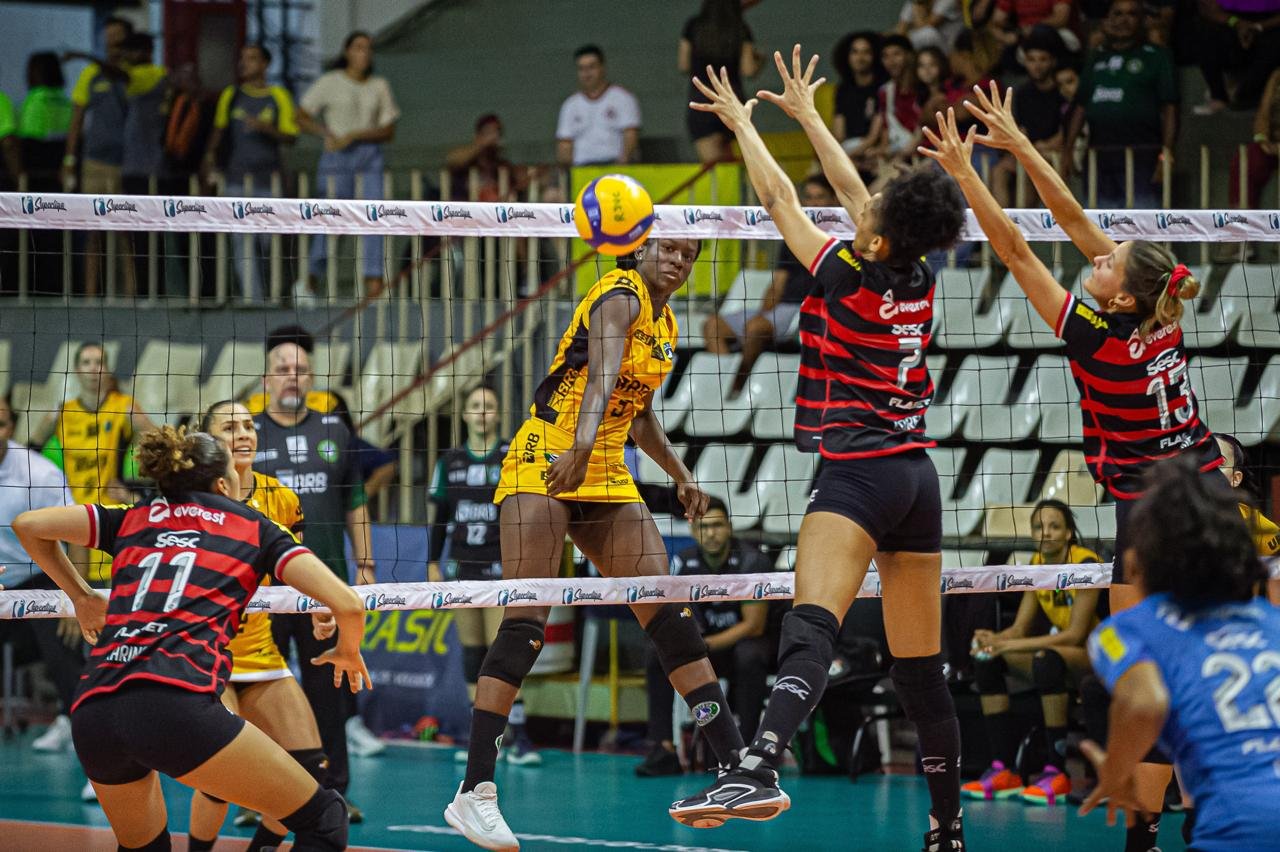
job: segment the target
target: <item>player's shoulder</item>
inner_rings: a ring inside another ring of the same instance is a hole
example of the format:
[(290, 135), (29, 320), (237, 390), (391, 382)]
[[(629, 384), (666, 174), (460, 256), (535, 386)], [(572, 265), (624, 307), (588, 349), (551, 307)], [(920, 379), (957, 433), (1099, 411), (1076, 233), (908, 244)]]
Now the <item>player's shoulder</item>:
[(1094, 551), (1081, 545), (1072, 544), (1069, 550), (1069, 561), (1073, 564), (1080, 564), (1099, 563), (1102, 561), (1099, 555)]
[(634, 270), (615, 269), (605, 274), (592, 286), (584, 300), (588, 304), (594, 304), (599, 297), (618, 292), (626, 292), (635, 295), (640, 301), (642, 305), (649, 301), (648, 292), (639, 273)]

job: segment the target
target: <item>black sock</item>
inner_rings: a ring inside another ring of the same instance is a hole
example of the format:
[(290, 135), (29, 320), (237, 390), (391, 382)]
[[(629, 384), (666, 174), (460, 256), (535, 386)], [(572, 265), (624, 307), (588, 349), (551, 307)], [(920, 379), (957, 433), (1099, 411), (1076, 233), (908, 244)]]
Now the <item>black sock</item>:
[(1046, 725), (1045, 732), (1047, 747), (1047, 764), (1065, 772), (1065, 758), (1058, 752), (1058, 744), (1067, 738), (1067, 727), (1050, 726)]
[(830, 612), (818, 606), (803, 604), (793, 608), (784, 619), (782, 632), (779, 670), (755, 738), (749, 746), (750, 766), (744, 761), (744, 768), (753, 769), (763, 763), (775, 769), (782, 759), (782, 755), (800, 727), (818, 704), (825, 690), (839, 622)]
[(1156, 847), (1160, 818), (1159, 814), (1154, 814), (1148, 822), (1140, 813), (1134, 826), (1127, 829), (1126, 838), (1125, 852), (1149, 852)]
[(1185, 845), (1190, 846), (1192, 841), (1196, 819), (1196, 808), (1193, 806), (1188, 806), (1184, 808), (1184, 819), (1182, 827), (1182, 836)]
[(245, 852), (261, 852), (266, 849), (274, 849), (284, 841), (287, 835), (283, 834), (277, 834), (263, 824), (259, 824)]
[(503, 734), (507, 725), (507, 716), (476, 708), (473, 712), (468, 753), (467, 769), (462, 792), (470, 792), (480, 783), (493, 780), (495, 772), (497, 757)]
[(705, 738), (720, 765), (733, 765), (745, 745), (719, 682), (713, 680), (692, 690), (684, 698), (690, 709), (695, 722)]
[(211, 839), (204, 840), (189, 836), (187, 847), (188, 852), (211, 852), (215, 845), (217, 840), (217, 836)]
[(1000, 761), (1008, 771), (1018, 771), (1015, 766), (1018, 740), (1011, 713), (1007, 710), (999, 713), (984, 714), (984, 722), (992, 752), (993, 760)]
[(957, 717), (953, 715), (949, 719), (916, 724), (919, 750), (922, 757), (922, 765), (932, 804), (932, 811), (942, 824), (948, 825), (960, 811), (960, 727)]

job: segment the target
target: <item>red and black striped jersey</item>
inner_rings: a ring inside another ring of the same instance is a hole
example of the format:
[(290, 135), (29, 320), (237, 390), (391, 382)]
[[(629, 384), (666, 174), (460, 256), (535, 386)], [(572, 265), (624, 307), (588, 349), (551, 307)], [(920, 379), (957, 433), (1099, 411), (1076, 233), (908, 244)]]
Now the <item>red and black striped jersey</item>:
[(809, 270), (817, 282), (801, 307), (800, 334), (802, 349), (794, 437), (799, 449), (836, 460), (883, 456), (935, 445), (924, 434), (925, 414), (934, 391), (924, 357), (931, 337), (935, 277), (925, 260), (899, 267), (865, 259), (848, 246), (832, 238), (814, 260)]
[(226, 646), (238, 629), (241, 613), (265, 576), (272, 575), (283, 582), (282, 571), (291, 559), (308, 551), (288, 532), (249, 507), (217, 494), (197, 493), (129, 508), (88, 505), (91, 547), (112, 554), (112, 579), (106, 622), (82, 676), (72, 709), (90, 696), (111, 692), (130, 680), (157, 682), (196, 692), (219, 692), (232, 669)]
[(1054, 331), (1066, 345), (1072, 373), (1080, 393), (1085, 460), (1095, 480), (1118, 499), (1134, 499), (1141, 495), (1141, 476), (1152, 462), (1189, 452), (1196, 454), (1203, 471), (1221, 465), (1220, 451), (1201, 417), (1188, 372), (1188, 359), (1182, 347), (1182, 329), (1175, 323), (1141, 335), (1140, 320), (1135, 314), (1099, 313), (1069, 294)]

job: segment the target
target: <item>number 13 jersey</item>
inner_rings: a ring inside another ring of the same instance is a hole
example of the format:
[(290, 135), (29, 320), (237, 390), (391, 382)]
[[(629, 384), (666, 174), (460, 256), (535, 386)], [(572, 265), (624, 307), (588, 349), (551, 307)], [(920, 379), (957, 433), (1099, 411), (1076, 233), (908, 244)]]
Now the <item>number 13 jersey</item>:
[(809, 269), (818, 283), (802, 305), (800, 325), (802, 352), (796, 404), (795, 440), (799, 449), (839, 461), (884, 456), (935, 446), (925, 435), (925, 415), (934, 390), (924, 357), (931, 338), (935, 277), (923, 259), (899, 267), (869, 260), (834, 238), (823, 247)]
[(239, 628), (241, 613), (265, 576), (272, 575), (283, 582), (282, 571), (291, 559), (308, 552), (292, 535), (251, 508), (218, 494), (196, 493), (128, 508), (87, 505), (90, 523), (89, 546), (113, 555), (111, 588), (104, 627), (82, 675), (72, 709), (91, 696), (112, 692), (130, 680), (146, 680), (196, 692), (219, 693), (232, 669), (226, 646)]
[(1075, 383), (1080, 390), (1085, 460), (1096, 481), (1118, 499), (1134, 499), (1141, 495), (1141, 476), (1154, 461), (1193, 451), (1202, 470), (1210, 470), (1221, 464), (1221, 455), (1206, 425), (1200, 420), (1197, 402), (1191, 384), (1181, 328), (1175, 323), (1141, 335), (1139, 318), (1134, 314), (1098, 313), (1069, 294), (1054, 331), (1065, 342)]

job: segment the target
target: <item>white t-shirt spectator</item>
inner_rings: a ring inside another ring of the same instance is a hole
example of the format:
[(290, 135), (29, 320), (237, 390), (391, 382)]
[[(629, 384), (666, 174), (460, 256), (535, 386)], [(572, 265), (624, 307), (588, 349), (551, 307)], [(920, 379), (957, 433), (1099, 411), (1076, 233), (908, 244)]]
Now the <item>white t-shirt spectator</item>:
[(301, 107), (311, 116), (322, 123), (337, 137), (384, 127), (396, 121), (401, 114), (386, 79), (378, 76), (370, 76), (363, 81), (355, 81), (341, 69), (335, 69), (320, 76), (306, 92), (300, 102)]
[[(929, 47), (937, 47), (948, 53), (952, 50), (957, 36), (965, 26), (959, 3), (955, 0), (931, 0), (927, 4), (930, 8), (931, 14), (941, 19), (937, 25), (910, 29), (908, 36), (917, 51)], [(915, 19), (915, 0), (905, 0), (899, 19), (901, 23), (910, 27)]]
[(41, 572), (18, 541), (12, 529), (12, 522), (22, 512), (33, 509), (74, 504), (61, 470), (45, 457), (17, 442), (10, 441), (5, 455), (0, 464), (0, 563), (8, 570), (2, 575), (3, 583), (8, 589), (18, 586)]
[(573, 165), (616, 162), (622, 157), (624, 149), (624, 131), (641, 127), (641, 114), (637, 99), (627, 89), (611, 83), (600, 96), (593, 99), (580, 92), (576, 92), (565, 100), (560, 110), (556, 134), (557, 141), (573, 141)]

